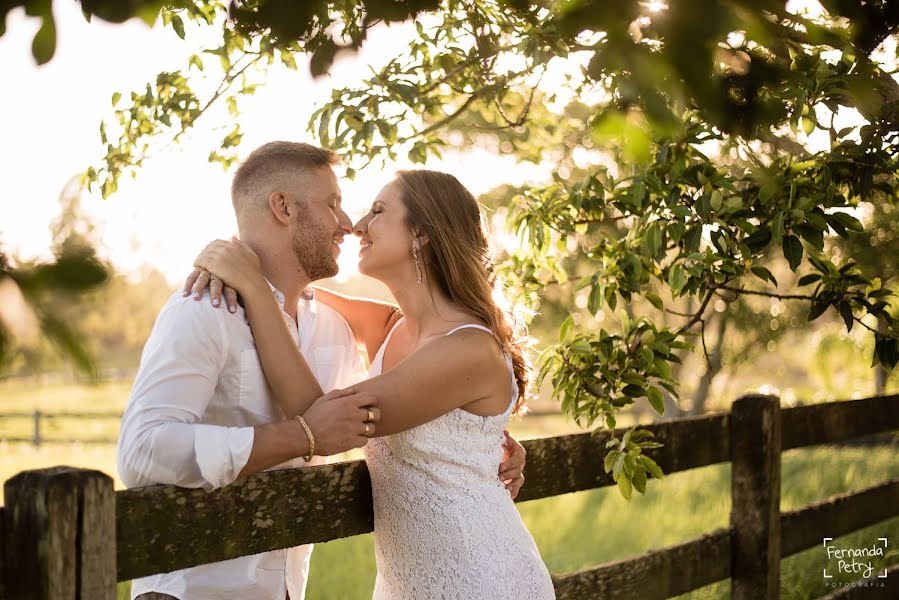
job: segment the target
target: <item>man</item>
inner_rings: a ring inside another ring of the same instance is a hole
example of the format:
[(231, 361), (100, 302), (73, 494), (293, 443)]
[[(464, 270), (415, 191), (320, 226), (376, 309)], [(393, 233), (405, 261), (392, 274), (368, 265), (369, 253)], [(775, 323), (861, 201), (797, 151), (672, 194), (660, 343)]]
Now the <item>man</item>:
[[(128, 488), (162, 483), (213, 489), (264, 469), (300, 466), (312, 443), (299, 420), (285, 420), (272, 399), (243, 309), (236, 307), (233, 313), (176, 293), (162, 309), (148, 341), (122, 423), (118, 453), (119, 474)], [(353, 227), (341, 206), (340, 190), (332, 167), (338, 160), (333, 152), (305, 144), (274, 142), (256, 149), (236, 171), (232, 184), (232, 199), (241, 239), (255, 251), (300, 350), (324, 392), (348, 387), (365, 376), (352, 331), (340, 315), (316, 300), (310, 282), (335, 275), (340, 244)], [(182, 600), (221, 598), (303, 600), (312, 545), (305, 545), (139, 579), (132, 583), (132, 599), (176, 598)], [(301, 412), (314, 440), (315, 454), (324, 456), (363, 446), (379, 420), (376, 398), (350, 392), (327, 393)], [(513, 455), (511, 473), (513, 493), (520, 487), (523, 452), (516, 443), (509, 446)]]

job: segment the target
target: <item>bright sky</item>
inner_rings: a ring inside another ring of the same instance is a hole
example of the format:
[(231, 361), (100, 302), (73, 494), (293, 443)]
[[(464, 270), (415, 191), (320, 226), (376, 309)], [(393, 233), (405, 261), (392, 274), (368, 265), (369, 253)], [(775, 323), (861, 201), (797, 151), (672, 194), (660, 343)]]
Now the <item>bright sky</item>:
[[(187, 57), (203, 47), (202, 32), (188, 28), (187, 42), (179, 39), (170, 29), (150, 28), (135, 19), (122, 25), (85, 21), (75, 1), (54, 3), (58, 34), (57, 55), (48, 65), (36, 67), (30, 52), (31, 40), (40, 23), (17, 9), (7, 16), (7, 32), (0, 40), (0, 62), (7, 87), (2, 96), (0, 123), (0, 241), (6, 251), (24, 258), (51, 256), (49, 224), (59, 213), (59, 195), (67, 181), (103, 156), (98, 131), (100, 121), (113, 115), (109, 100), (114, 92), (140, 89), (160, 71), (183, 68)], [(144, 164), (136, 180), (122, 179), (118, 193), (105, 202), (98, 194), (85, 197), (83, 205), (102, 230), (102, 252), (124, 271), (136, 271), (143, 263), (157, 266), (173, 283), (184, 278), (197, 252), (210, 240), (237, 232), (229, 198), (230, 173), (207, 161), (208, 154), (223, 134), (201, 120), (196, 131), (180, 145), (171, 147)], [(330, 76), (314, 81), (303, 62), (295, 72), (282, 67), (272, 68), (265, 85), (243, 103), (241, 156), (265, 142), (277, 139), (315, 142), (306, 131), (308, 119), (319, 103), (330, 97), (332, 87), (360, 82), (369, 72), (368, 65), (379, 66), (401, 51), (416, 30), (409, 24), (374, 30), (360, 54), (339, 59)], [(477, 195), (505, 182), (537, 181), (546, 177), (545, 170), (476, 148), (429, 162), (426, 167), (452, 172)], [(352, 218), (360, 217), (394, 170), (413, 165), (398, 163), (383, 171), (371, 169), (342, 184), (346, 207)], [(341, 263), (341, 279), (355, 274), (358, 246), (354, 238), (345, 243)]]
[[(135, 19), (122, 25), (85, 21), (76, 2), (54, 3), (58, 34), (57, 56), (47, 65), (36, 67), (30, 52), (31, 41), (40, 23), (17, 8), (7, 16), (7, 32), (0, 40), (0, 63), (7, 86), (0, 109), (0, 246), (15, 256), (49, 258), (50, 224), (59, 212), (59, 195), (68, 180), (96, 162), (103, 152), (98, 133), (99, 122), (112, 116), (111, 94), (143, 88), (160, 71), (184, 68), (188, 56), (214, 44), (214, 30), (188, 29), (187, 41), (179, 40), (172, 30), (162, 27), (150, 28)], [(147, 263), (160, 269), (173, 283), (182, 280), (198, 251), (212, 238), (228, 237), (237, 231), (229, 199), (230, 172), (207, 162), (208, 153), (224, 135), (212, 125), (227, 125), (213, 114), (200, 120), (196, 130), (181, 144), (156, 154), (139, 172), (136, 180), (122, 179), (118, 193), (105, 202), (98, 194), (84, 198), (83, 206), (102, 230), (102, 252), (124, 271), (135, 271)], [(359, 54), (339, 58), (328, 77), (313, 81), (304, 62), (295, 72), (279, 66), (272, 67), (263, 87), (241, 103), (244, 136), (241, 155), (268, 141), (279, 139), (315, 142), (306, 131), (309, 116), (329, 96), (333, 87), (358, 84), (369, 74), (369, 65), (377, 68), (406, 48), (415, 31), (411, 23), (374, 29)], [(515, 163), (514, 158), (471, 147), (463, 153), (446, 154), (444, 160), (432, 160), (425, 166), (453, 173), (477, 195), (503, 183), (534, 183), (548, 179), (549, 167)], [(395, 170), (415, 166), (400, 162), (384, 170), (371, 168), (342, 183), (346, 207), (352, 218), (360, 217)], [(341, 280), (356, 274), (358, 247), (355, 238), (348, 239), (341, 254)], [(558, 90), (562, 71), (578, 72), (577, 60), (556, 61), (540, 87)], [(807, 139), (801, 132), (798, 139), (813, 151), (828, 148), (827, 132), (818, 130)], [(838, 128), (861, 121), (857, 112), (841, 110), (834, 123)], [(889, 39), (882, 54), (888, 65), (895, 66), (895, 39)], [(793, 1), (798, 9), (815, 13), (816, 2)]]

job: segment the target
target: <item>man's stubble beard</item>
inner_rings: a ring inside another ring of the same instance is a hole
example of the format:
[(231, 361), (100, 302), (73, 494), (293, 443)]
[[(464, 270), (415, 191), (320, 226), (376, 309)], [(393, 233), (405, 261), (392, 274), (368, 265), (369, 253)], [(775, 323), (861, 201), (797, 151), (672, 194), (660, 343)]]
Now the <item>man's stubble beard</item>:
[(334, 276), (338, 273), (338, 266), (332, 250), (333, 244), (333, 235), (316, 226), (306, 211), (300, 210), (293, 224), (293, 230), (291, 238), (291, 246), (294, 254), (302, 268), (311, 281), (323, 279)]

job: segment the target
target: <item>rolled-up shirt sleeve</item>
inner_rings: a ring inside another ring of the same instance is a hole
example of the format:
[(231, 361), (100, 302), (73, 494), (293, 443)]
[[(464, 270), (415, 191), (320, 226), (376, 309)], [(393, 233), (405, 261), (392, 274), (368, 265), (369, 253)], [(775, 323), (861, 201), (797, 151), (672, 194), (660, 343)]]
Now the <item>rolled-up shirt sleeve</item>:
[(118, 467), (120, 478), (127, 487), (136, 487), (157, 484), (171, 484), (187, 487), (211, 489), (232, 483), (246, 464), (253, 447), (254, 427), (231, 427), (199, 423), (211, 400), (227, 357), (228, 337), (224, 324), (225, 312), (210, 307), (208, 302), (173, 297), (160, 313), (145, 347), (130, 399), (123, 418), (118, 443)]

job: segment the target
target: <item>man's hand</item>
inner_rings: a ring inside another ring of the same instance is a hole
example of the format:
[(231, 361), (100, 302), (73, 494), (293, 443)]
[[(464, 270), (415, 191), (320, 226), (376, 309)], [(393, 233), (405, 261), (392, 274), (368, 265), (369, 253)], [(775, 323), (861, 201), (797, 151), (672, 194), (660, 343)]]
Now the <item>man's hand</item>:
[(526, 452), (523, 446), (510, 436), (509, 431), (504, 431), (506, 440), (503, 444), (504, 455), (499, 467), (499, 477), (509, 491), (513, 499), (515, 499), (524, 483), (525, 479), (523, 473), (526, 461)]
[(337, 454), (356, 448), (363, 447), (374, 433), (380, 418), (380, 411), (375, 397), (369, 394), (357, 393), (351, 388), (343, 390), (335, 390), (318, 398), (303, 416), (313, 434), (315, 441), (315, 454), (323, 456)]

